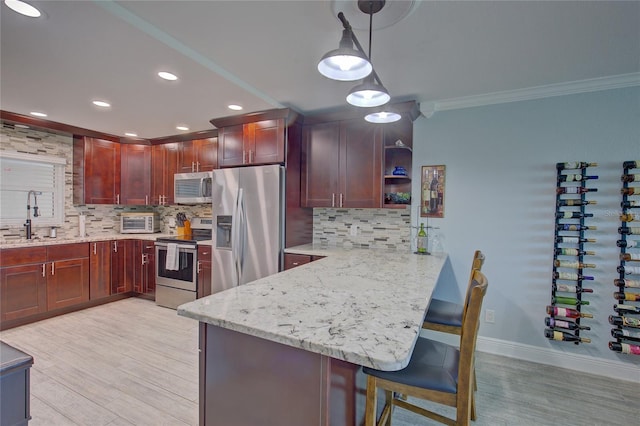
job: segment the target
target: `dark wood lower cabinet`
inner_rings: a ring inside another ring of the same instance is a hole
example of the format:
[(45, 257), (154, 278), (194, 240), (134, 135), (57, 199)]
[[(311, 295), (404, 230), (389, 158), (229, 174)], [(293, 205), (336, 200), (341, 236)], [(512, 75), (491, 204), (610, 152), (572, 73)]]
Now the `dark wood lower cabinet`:
[(50, 274), (47, 280), (47, 308), (49, 311), (76, 305), (89, 300), (89, 258), (82, 258), (51, 262), (47, 265), (50, 269)]
[(89, 269), (90, 283), (89, 296), (91, 301), (107, 297), (111, 294), (111, 250), (112, 246), (111, 241), (102, 241), (90, 243), (90, 265)]
[(211, 246), (206, 246), (198, 245), (197, 276), (197, 298), (205, 297), (211, 294), (212, 290), (211, 286), (212, 274), (212, 250)]
[(4, 267), (0, 268), (0, 319), (4, 322), (28, 317), (47, 311), (47, 280), (43, 269), (46, 266), (44, 262), (36, 264), (32, 264)]
[(284, 270), (292, 269), (292, 268), (306, 264), (311, 262), (317, 260), (324, 258), (324, 256), (306, 255), (301, 254), (285, 253), (284, 258)]
[(156, 278), (155, 244), (151, 241), (141, 241), (142, 257), (142, 289), (141, 293), (146, 296), (155, 299)]

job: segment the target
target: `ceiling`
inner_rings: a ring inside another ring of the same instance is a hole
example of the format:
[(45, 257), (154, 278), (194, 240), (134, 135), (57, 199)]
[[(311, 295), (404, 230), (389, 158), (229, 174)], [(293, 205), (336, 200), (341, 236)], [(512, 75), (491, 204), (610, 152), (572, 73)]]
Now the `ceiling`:
[[(156, 138), (180, 133), (175, 126), (184, 125), (192, 131), (212, 129), (209, 119), (288, 106), (304, 114), (337, 110), (346, 106), (345, 96), (359, 82), (336, 82), (317, 73), (316, 64), (325, 52), (337, 48), (342, 28), (333, 11), (342, 9), (354, 28), (361, 45), (368, 51), (368, 16), (358, 10), (353, 1), (55, 1), (29, 1), (43, 12), (43, 18), (29, 18), (16, 14), (2, 4), (0, 35), (0, 109), (16, 113), (46, 112), (49, 120), (121, 136), (133, 131), (143, 138)], [(640, 1), (424, 1), (408, 2), (390, 0), (374, 18), (372, 57), (376, 71), (395, 101), (415, 100), (424, 105), (438, 101), (640, 72)], [(378, 24), (400, 10), (407, 15), (394, 25), (379, 28)], [(179, 75), (177, 82), (166, 82), (155, 75), (162, 69)], [(91, 105), (92, 99), (108, 100), (113, 106), (105, 110)], [(231, 102), (245, 107), (241, 113), (226, 109)]]

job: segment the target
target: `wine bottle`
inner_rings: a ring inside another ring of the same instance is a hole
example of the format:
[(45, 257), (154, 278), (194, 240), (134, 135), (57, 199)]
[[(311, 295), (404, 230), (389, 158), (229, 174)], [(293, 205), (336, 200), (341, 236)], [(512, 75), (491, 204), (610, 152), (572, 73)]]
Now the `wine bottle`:
[(545, 317), (545, 324), (550, 327), (556, 327), (563, 328), (571, 330), (590, 330), (590, 327), (581, 325), (570, 321), (559, 320), (551, 317)]
[(610, 350), (621, 353), (628, 354), (640, 355), (640, 345), (634, 345), (623, 343), (613, 342), (609, 342), (609, 346)]
[(637, 341), (640, 341), (640, 331), (632, 331), (624, 329), (611, 329), (611, 334), (614, 338), (619, 339), (625, 339)]
[(640, 274), (640, 267), (636, 266), (628, 266), (624, 265), (626, 266), (618, 266), (617, 269), (618, 272), (625, 275), (630, 274)]
[(618, 230), (619, 234), (628, 235), (632, 235), (630, 234), (636, 235), (640, 235), (640, 227), (628, 227), (622, 226), (624, 227), (619, 227)]
[(640, 187), (630, 187), (626, 188), (622, 188), (620, 192), (624, 195), (629, 195), (640, 194)]
[(568, 318), (593, 318), (592, 314), (581, 312), (575, 309), (565, 308), (547, 305), (546, 310), (547, 314), (555, 317), (558, 316)]
[(608, 319), (610, 324), (612, 325), (632, 327), (636, 328), (640, 328), (640, 319), (631, 317), (623, 316), (618, 316), (610, 315)]
[(626, 213), (620, 215), (620, 220), (623, 222), (631, 222), (635, 221), (640, 220), (640, 215), (636, 215), (632, 213)]
[(623, 167), (626, 168), (640, 168), (640, 160), (635, 160), (637, 161), (624, 161), (623, 163)]
[(618, 247), (629, 248), (640, 247), (639, 240), (618, 240), (617, 243), (616, 243)]
[(570, 268), (577, 269), (592, 268), (596, 268), (595, 264), (577, 262), (577, 261), (554, 260), (554, 266), (557, 267)]
[(579, 199), (561, 199), (557, 201), (557, 207), (572, 206), (593, 205), (597, 204), (597, 201), (590, 201)]
[(592, 230), (597, 230), (597, 226), (586, 226), (578, 224), (557, 224), (556, 226), (557, 230), (562, 231), (573, 231)]
[(595, 251), (588, 251), (580, 250), (573, 248), (556, 248), (555, 252), (557, 256), (558, 255), (579, 256), (586, 255), (595, 255)]
[(588, 188), (576, 186), (569, 186), (567, 187), (558, 187), (556, 190), (557, 194), (581, 194), (591, 192), (596, 192), (599, 190), (596, 188)]
[(634, 280), (623, 278), (625, 279), (614, 279), (614, 285), (618, 286), (619, 287), (640, 288), (640, 280)]
[(553, 298), (552, 296), (552, 303), (557, 304), (576, 306), (577, 305), (589, 305), (590, 303), (589, 301), (583, 300), (578, 300), (577, 298), (567, 297), (554, 296)]
[(640, 253), (624, 253), (620, 254), (620, 260), (627, 261), (640, 261)]
[(640, 301), (640, 293), (630, 293), (618, 292), (614, 292), (614, 298), (618, 300), (629, 301)]
[(586, 288), (582, 288), (574, 285), (561, 284), (557, 284), (553, 283), (552, 286), (553, 291), (556, 291), (572, 293), (593, 293), (593, 289)]
[(428, 243), (426, 231), (425, 231), (423, 222), (422, 224), (421, 222), (419, 231), (417, 235), (417, 252), (419, 253), (426, 254), (427, 252), (427, 245)]
[(562, 175), (558, 176), (558, 182), (567, 182), (580, 181), (594, 179), (598, 179), (598, 176), (590, 176), (579, 174), (565, 174), (567, 175)]
[(555, 330), (549, 329), (545, 329), (545, 337), (549, 339), (561, 341), (567, 341), (576, 342), (589, 343), (592, 341), (588, 338), (580, 337), (573, 334)]
[(556, 218), (561, 219), (574, 219), (592, 217), (594, 216), (593, 213), (586, 213), (576, 212), (566, 211), (556, 212)]
[(590, 167), (595, 167), (599, 164), (598, 163), (592, 162), (591, 163), (587, 162), (560, 162), (562, 163), (557, 163), (556, 166), (557, 170), (572, 169), (578, 169)]
[(584, 275), (572, 272), (554, 272), (553, 277), (553, 278), (563, 280), (570, 280), (574, 281), (583, 280), (594, 280), (594, 276), (584, 276)]
[(624, 208), (636, 208), (640, 207), (640, 201), (638, 200), (627, 200), (621, 202), (621, 207)]
[(640, 174), (626, 174), (621, 176), (621, 181), (624, 182), (640, 182)]
[(621, 304), (614, 304), (613, 307), (614, 311), (615, 311), (620, 314), (640, 314), (640, 306), (636, 306)]
[(563, 236), (559, 236), (555, 238), (555, 242), (558, 243), (576, 244), (583, 243), (595, 243), (597, 239), (589, 238), (577, 237)]

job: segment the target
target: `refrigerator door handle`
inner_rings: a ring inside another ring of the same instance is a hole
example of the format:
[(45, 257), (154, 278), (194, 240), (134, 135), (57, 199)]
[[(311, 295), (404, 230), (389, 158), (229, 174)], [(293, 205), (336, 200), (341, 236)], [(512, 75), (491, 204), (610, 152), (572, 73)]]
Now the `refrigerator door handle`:
[(232, 278), (232, 285), (235, 287), (239, 285), (238, 264), (238, 252), (239, 248), (238, 245), (239, 237), (238, 239), (239, 220), (238, 209), (239, 197), (241, 189), (238, 189), (235, 200), (233, 208), (232, 216), (231, 233), (231, 249), (233, 269)]
[(247, 217), (243, 189), (239, 189), (239, 199), (238, 201), (239, 209), (238, 213), (240, 220), (238, 232), (239, 238), (239, 245), (238, 272), (238, 276), (239, 282), (241, 282), (242, 272), (244, 266), (245, 256), (246, 247), (245, 247), (247, 228)]

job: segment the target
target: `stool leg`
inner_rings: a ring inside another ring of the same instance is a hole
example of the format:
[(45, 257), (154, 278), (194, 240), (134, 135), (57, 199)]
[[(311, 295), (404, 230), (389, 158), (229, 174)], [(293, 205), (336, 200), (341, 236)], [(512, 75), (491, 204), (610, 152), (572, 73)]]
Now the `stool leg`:
[(376, 379), (372, 376), (368, 376), (367, 381), (366, 399), (365, 416), (365, 426), (374, 426), (376, 422), (377, 406), (377, 394)]

